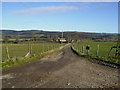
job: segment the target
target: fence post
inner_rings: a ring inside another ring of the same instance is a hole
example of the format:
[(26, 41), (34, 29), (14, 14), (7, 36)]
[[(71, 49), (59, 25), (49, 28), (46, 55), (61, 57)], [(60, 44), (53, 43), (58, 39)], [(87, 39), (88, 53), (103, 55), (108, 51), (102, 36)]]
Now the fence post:
[(81, 45), (80, 47), (80, 53), (81, 51)]
[(80, 46), (78, 44), (78, 50), (80, 53)]
[(97, 55), (98, 57), (99, 49), (99, 43), (97, 46)]
[(53, 49), (55, 49), (55, 45), (53, 43)]
[(28, 40), (28, 52), (30, 52), (30, 45)]
[(30, 45), (30, 56), (32, 53), (32, 45)]
[(41, 46), (43, 46), (42, 51), (43, 54), (44, 52), (45, 46), (43, 41), (43, 45)]
[(29, 43), (29, 52), (31, 55), (31, 45)]
[(9, 59), (10, 58), (9, 54), (8, 45), (6, 48), (7, 58)]
[(87, 55), (89, 55), (89, 50), (87, 50)]
[(47, 45), (47, 51), (49, 51), (49, 45)]
[(82, 53), (84, 53), (84, 44), (82, 47)]
[(55, 43), (53, 46), (53, 49), (55, 49)]

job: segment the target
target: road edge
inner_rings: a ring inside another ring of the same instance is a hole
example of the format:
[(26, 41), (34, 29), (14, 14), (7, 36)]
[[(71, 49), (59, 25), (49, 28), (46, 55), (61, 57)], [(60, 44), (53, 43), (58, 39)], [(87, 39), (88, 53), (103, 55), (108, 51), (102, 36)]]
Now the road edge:
[[(89, 61), (103, 65), (108, 66), (114, 68), (119, 68), (120, 70), (120, 64), (115, 63), (108, 61), (97, 59), (96, 58), (84, 57), (90, 59), (89, 60)], [(75, 47), (71, 46), (71, 50), (76, 54), (79, 56), (83, 57), (83, 56), (78, 53), (74, 48)]]
[(41, 53), (35, 56), (33, 56), (19, 60), (17, 61), (19, 62), (15, 62), (9, 66), (2, 67), (2, 70), (5, 69), (16, 66), (24, 64), (30, 62), (35, 61), (35, 60), (43, 58), (43, 57), (58, 51), (62, 50), (64, 48), (70, 44), (66, 44), (66, 45), (61, 46), (57, 48), (47, 51), (43, 53)]

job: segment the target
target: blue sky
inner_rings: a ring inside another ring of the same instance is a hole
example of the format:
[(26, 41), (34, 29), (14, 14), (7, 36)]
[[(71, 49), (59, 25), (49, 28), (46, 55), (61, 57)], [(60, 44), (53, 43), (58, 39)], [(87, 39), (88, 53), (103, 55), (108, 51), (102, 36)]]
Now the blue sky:
[(32, 30), (30, 29), (38, 30), (57, 31), (62, 31), (60, 30), (67, 31), (71, 31), (90, 32), (111, 33), (117, 33), (118, 31), (118, 3), (116, 2), (70, 2), (44, 2), (46, 3), (40, 2), (3, 2), (2, 5), (2, 29), (6, 29), (23, 30)]

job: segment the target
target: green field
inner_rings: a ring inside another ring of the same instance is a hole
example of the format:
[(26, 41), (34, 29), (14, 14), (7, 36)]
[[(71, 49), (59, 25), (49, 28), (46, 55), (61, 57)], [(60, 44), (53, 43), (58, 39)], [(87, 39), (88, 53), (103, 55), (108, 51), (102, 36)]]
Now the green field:
[[(120, 57), (116, 57), (115, 52), (116, 54), (116, 48), (112, 49), (110, 55), (109, 53), (109, 57), (108, 54), (112, 46), (116, 46), (118, 44), (114, 42), (96, 42), (90, 41), (92, 42), (83, 42), (73, 43), (73, 47), (75, 51), (76, 50), (80, 55), (89, 57), (102, 60), (109, 61), (111, 62), (120, 64), (120, 62), (118, 58)], [(87, 53), (86, 46), (90, 45), (88, 46), (90, 46), (89, 53)]]
[[(82, 52), (82, 46), (84, 49), (83, 50), (85, 51), (83, 51), (86, 55), (87, 53), (86, 46), (89, 45), (90, 47), (89, 54), (93, 55), (97, 55), (97, 50), (98, 52), (98, 56), (105, 57), (107, 57), (110, 50), (112, 46), (115, 46), (117, 44), (114, 42), (96, 42), (90, 41), (92, 42), (81, 42), (75, 43), (73, 44), (76, 49), (80, 52)], [(115, 50), (115, 48), (113, 49), (112, 50), (110, 54), (110, 57), (114, 57), (115, 55), (116, 48)]]
[[(57, 48), (61, 46), (62, 45), (58, 43), (48, 42), (42, 42), (40, 43), (31, 43), (27, 44), (29, 43), (19, 44), (2, 44), (2, 61), (4, 61), (8, 60), (7, 56), (9, 53), (9, 57), (12, 58), (17, 58), (26, 57), (24, 56), (28, 53), (29, 45), (31, 46), (31, 55), (35, 55), (51, 50)], [(6, 47), (8, 47), (8, 53), (7, 55), (7, 51)]]

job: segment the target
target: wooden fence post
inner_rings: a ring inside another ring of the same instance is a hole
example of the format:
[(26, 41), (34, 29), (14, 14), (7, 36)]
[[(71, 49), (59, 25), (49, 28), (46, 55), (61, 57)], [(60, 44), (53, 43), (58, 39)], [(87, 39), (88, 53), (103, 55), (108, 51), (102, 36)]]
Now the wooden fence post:
[(6, 48), (7, 58), (9, 59), (10, 58), (9, 54), (8, 45)]
[(82, 52), (81, 49), (81, 45), (80, 48), (80, 52)]
[(78, 50), (80, 53), (80, 46), (78, 46)]
[(31, 55), (31, 47), (29, 43), (29, 52)]
[(97, 46), (97, 55), (96, 53), (97, 57), (99, 53), (99, 43)]
[(49, 45), (47, 45), (47, 52), (49, 49)]
[(43, 45), (41, 46), (43, 46), (42, 51), (43, 54), (44, 52), (44, 47), (45, 49), (44, 45), (45, 46), (43, 41)]
[(87, 50), (87, 55), (89, 55), (89, 50)]
[(32, 54), (32, 45), (30, 45), (30, 54)]
[(30, 52), (30, 45), (28, 40), (28, 52)]
[(84, 44), (82, 47), (82, 53), (84, 53)]

